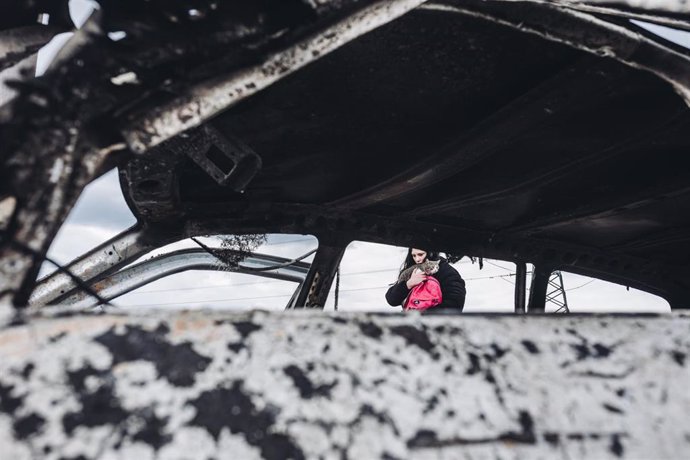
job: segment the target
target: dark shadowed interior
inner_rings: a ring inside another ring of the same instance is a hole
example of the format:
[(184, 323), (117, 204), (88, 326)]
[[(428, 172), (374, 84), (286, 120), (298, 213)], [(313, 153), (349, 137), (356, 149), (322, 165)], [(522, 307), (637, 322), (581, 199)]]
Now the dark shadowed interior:
[[(345, 240), (358, 238), (407, 244), (416, 240), (461, 252), (519, 260), (533, 260), (626, 283), (672, 298), (687, 290), (690, 169), (685, 154), (689, 146), (690, 111), (670, 86), (650, 73), (481, 19), (437, 11), (417, 10), (354, 41), (224, 112), (210, 123), (219, 132), (244, 144), (261, 158), (262, 168), (242, 194), (220, 185), (188, 157), (180, 160), (173, 169), (163, 162), (160, 173), (171, 182), (168, 195), (156, 189), (158, 211), (162, 201), (170, 201), (176, 219), (181, 213), (193, 220), (231, 219), (230, 227), (315, 233)], [(149, 196), (129, 201), (140, 218), (151, 205)], [(154, 211), (156, 221), (163, 221), (171, 215)], [(123, 184), (131, 188), (125, 172)]]
[[(419, 247), (536, 265), (533, 285), (546, 286), (546, 274), (560, 269), (633, 287), (664, 297), (675, 308), (690, 308), (690, 168), (685, 154), (690, 146), (690, 53), (630, 21), (634, 19), (689, 30), (682, 4), (576, 0), (570, 2), (451, 0), (347, 0), (179, 1), (99, 0), (100, 7), (68, 42), (43, 77), (16, 85), (18, 97), (0, 109), (0, 197), (10, 212), (0, 245), (0, 296), (11, 296), (15, 305), (27, 304), (43, 256), (84, 186), (110, 168), (118, 167), (125, 197), (138, 220), (137, 250), (159, 247), (169, 240), (212, 234), (300, 233), (317, 236), (320, 247), (294, 306), (323, 306), (346, 245), (355, 240)], [(69, 24), (67, 3), (41, 0), (11, 7), (0, 26), (19, 28), (35, 23), (37, 14), (54, 18), (47, 26), (59, 30)], [(40, 33), (21, 32), (28, 42), (0, 56), (0, 69), (34, 53), (52, 30), (33, 25)], [(128, 263), (104, 250), (101, 271), (79, 273), (91, 281)]]

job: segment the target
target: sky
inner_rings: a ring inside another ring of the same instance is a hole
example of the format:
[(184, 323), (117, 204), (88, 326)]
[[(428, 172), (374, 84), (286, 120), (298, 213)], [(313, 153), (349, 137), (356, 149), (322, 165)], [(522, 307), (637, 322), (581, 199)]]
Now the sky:
[[(296, 287), (296, 283), (234, 273), (203, 271), (188, 271), (159, 280), (112, 301), (116, 309), (171, 308), (203, 308), (283, 310)], [(135, 219), (125, 202), (119, 186), (117, 173), (114, 169), (87, 186), (50, 248), (48, 256), (65, 265), (86, 251), (111, 238), (135, 223)], [(396, 280), (399, 268), (406, 254), (406, 248), (354, 241), (347, 249), (340, 268), (339, 311), (362, 311), (395, 312), (401, 309), (388, 306), (384, 298), (386, 290)], [(657, 296), (603, 281), (563, 272), (563, 284), (570, 312), (625, 312), (634, 311), (663, 312), (669, 309), (668, 303)], [(515, 266), (511, 261), (485, 260), (482, 268), (465, 257), (454, 265), (466, 282), (468, 292), (464, 312), (511, 312), (513, 308)], [(256, 252), (294, 258), (317, 247), (318, 242), (315, 237), (307, 235), (268, 235), (267, 242), (258, 248)], [(38, 55), (37, 76), (42, 74), (59, 48), (70, 37), (70, 33), (57, 35)], [(638, 25), (690, 49), (690, 33), (634, 21)], [(76, 25), (81, 26), (95, 4), (88, 0), (70, 0), (70, 10)], [(198, 247), (190, 239), (159, 249), (155, 254), (187, 247)], [(324, 309), (335, 309), (335, 282)], [(44, 264), (39, 278), (52, 271), (52, 267)], [(211, 246), (219, 243), (217, 238), (205, 238), (205, 242)], [(546, 311), (554, 311), (557, 307), (550, 303)]]

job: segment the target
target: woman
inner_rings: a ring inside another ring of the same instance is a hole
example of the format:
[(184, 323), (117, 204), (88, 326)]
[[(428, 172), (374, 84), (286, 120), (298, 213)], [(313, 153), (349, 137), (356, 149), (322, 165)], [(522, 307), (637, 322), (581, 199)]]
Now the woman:
[[(452, 308), (461, 311), (463, 310), (466, 294), (465, 283), (456, 269), (451, 266), (448, 262), (437, 253), (425, 249), (409, 248), (407, 256), (404, 261), (400, 271), (401, 272), (415, 264), (421, 263), (427, 260), (440, 260), (439, 269), (433, 276), (438, 280), (441, 287), (442, 295), (442, 303), (429, 310), (448, 309)], [(386, 300), (392, 306), (401, 306), (412, 288), (426, 280), (427, 276), (419, 270), (415, 270), (411, 277), (407, 282), (403, 281), (398, 282), (389, 288), (386, 294)]]

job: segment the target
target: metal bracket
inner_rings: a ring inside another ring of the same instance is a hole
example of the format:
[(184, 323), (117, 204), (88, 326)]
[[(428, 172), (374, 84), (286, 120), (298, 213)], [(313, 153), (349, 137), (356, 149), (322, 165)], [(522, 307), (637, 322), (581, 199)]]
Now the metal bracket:
[(220, 133), (209, 125), (185, 132), (175, 139), (170, 141), (166, 146), (175, 153), (187, 155), (220, 185), (228, 187), (238, 192), (243, 192), (262, 166), (261, 158), (253, 150), (238, 139), (229, 137)]

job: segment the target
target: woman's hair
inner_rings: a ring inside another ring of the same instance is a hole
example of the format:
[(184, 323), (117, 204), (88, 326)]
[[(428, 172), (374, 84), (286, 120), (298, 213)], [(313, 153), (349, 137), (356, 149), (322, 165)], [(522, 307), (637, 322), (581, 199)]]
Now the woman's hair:
[[(409, 247), (407, 253), (407, 255), (401, 267), (400, 272), (401, 273), (406, 269), (416, 264), (412, 256), (412, 247)], [(439, 252), (433, 251), (418, 247), (414, 247), (427, 253), (426, 260), (439, 260), (440, 256)]]

